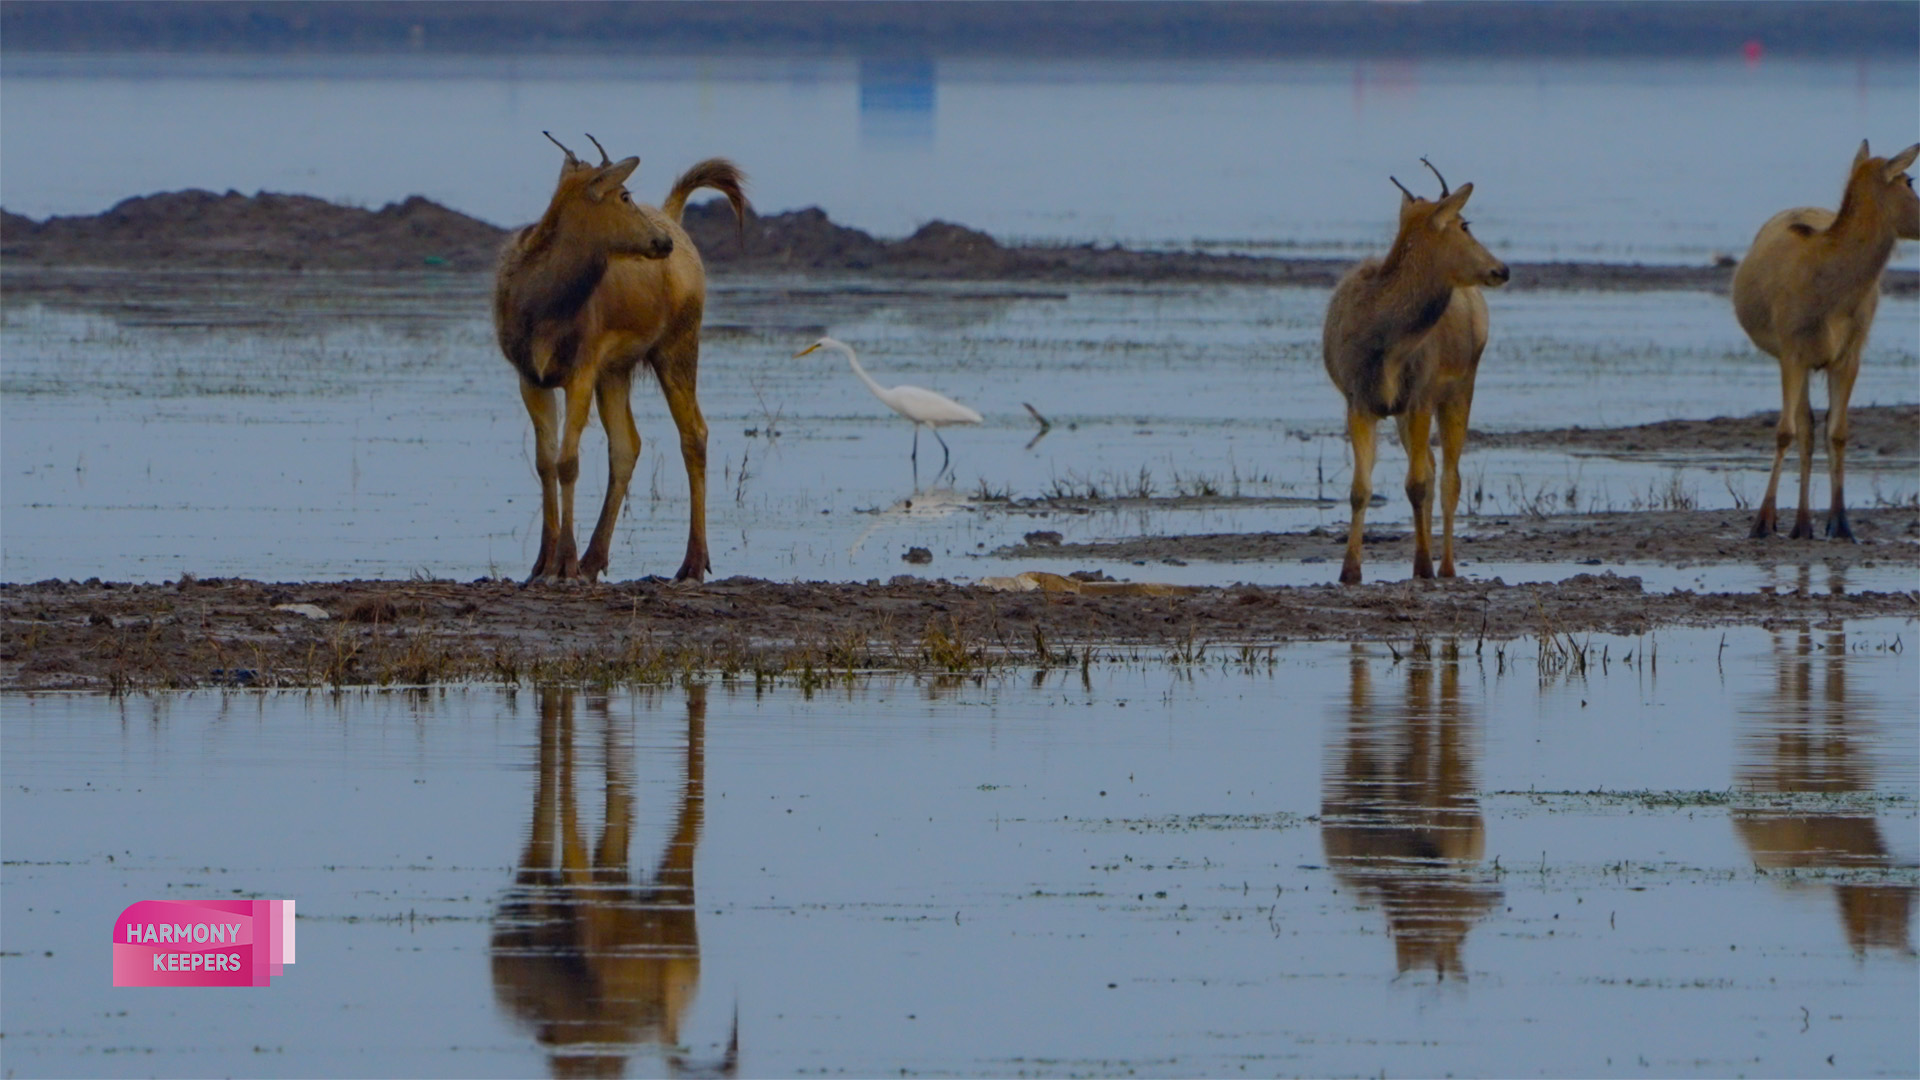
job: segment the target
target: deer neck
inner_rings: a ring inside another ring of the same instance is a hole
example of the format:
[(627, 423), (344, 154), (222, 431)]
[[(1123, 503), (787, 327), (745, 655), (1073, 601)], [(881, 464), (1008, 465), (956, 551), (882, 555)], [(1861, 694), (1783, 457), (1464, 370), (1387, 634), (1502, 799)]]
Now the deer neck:
[(1454, 287), (1434, 265), (1430, 254), (1410, 242), (1404, 233), (1380, 264), (1375, 280), (1381, 301), (1379, 311), (1390, 337), (1401, 338), (1421, 335), (1438, 322), (1451, 302)]
[(1850, 184), (1834, 219), (1822, 234), (1828, 252), (1819, 275), (1835, 287), (1852, 291), (1851, 287), (1865, 289), (1875, 286), (1895, 247), (1896, 238), (1892, 221), (1875, 201), (1858, 193), (1855, 185)]
[(529, 239), (524, 267), (526, 274), (521, 291), (521, 309), (537, 321), (570, 319), (586, 302), (598, 286), (608, 267), (609, 254), (597, 245), (566, 242), (551, 222), (543, 220)]

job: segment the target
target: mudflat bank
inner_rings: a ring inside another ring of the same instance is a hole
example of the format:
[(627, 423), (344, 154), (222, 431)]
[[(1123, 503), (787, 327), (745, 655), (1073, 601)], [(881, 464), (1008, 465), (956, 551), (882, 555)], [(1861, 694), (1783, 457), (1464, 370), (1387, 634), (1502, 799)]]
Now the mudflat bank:
[(1406, 641), (1449, 635), (1494, 641), (1598, 632), (1645, 634), (1667, 626), (1805, 623), (1883, 615), (1920, 616), (1920, 592), (1648, 593), (1636, 577), (1583, 573), (1552, 585), (1466, 581), (1282, 588), (1239, 586), (1194, 589), (1173, 595), (1083, 595), (1070, 592), (1013, 592), (901, 576), (886, 584), (778, 583), (740, 577), (688, 588), (655, 581), (526, 589), (507, 581), (275, 583), (233, 579), (180, 581), (161, 585), (57, 582), (0, 585), (0, 690), (351, 686), (550, 679), (660, 683), (695, 672), (722, 678), (816, 681), (867, 670), (973, 674), (1013, 665), (1081, 665), (1131, 657), (1182, 664), (1249, 656), (1245, 650), (1307, 639)]
[[(1601, 567), (1644, 564), (1690, 567), (1708, 565), (1850, 568), (1906, 567), (1915, 571), (1915, 584), (1920, 587), (1920, 509), (1909, 507), (1850, 508), (1850, 518), (1860, 543), (1792, 540), (1785, 536), (1750, 540), (1750, 510), (1655, 510), (1577, 514), (1513, 514), (1468, 516), (1456, 518), (1456, 558), (1471, 563), (1553, 563)], [(1340, 562), (1348, 534), (1345, 525), (1303, 531), (1152, 536), (1088, 543), (1026, 543), (999, 548), (997, 556), (1020, 559), (1162, 562)], [(1389, 579), (1404, 576), (1412, 557), (1412, 535), (1403, 525), (1368, 529), (1365, 555), (1369, 576)], [(1816, 529), (1823, 527), (1824, 513), (1816, 516)], [(1439, 542), (1436, 517), (1435, 556)]]
[[(1673, 420), (1623, 427), (1605, 428), (1571, 427), (1513, 432), (1473, 432), (1468, 448), (1510, 447), (1556, 450), (1635, 459), (1670, 459), (1678, 456), (1740, 459), (1763, 469), (1772, 463), (1779, 414), (1776, 409), (1743, 417)], [(1886, 468), (1920, 466), (1920, 404), (1850, 406), (1847, 463), (1850, 468)], [(1824, 412), (1817, 415), (1815, 468), (1825, 471)], [(1790, 453), (1788, 467), (1797, 470), (1797, 457)]]
[[(0, 256), (11, 269), (74, 267), (490, 272), (507, 230), (418, 196), (374, 210), (334, 204), (311, 196), (187, 190), (130, 198), (99, 214), (34, 220), (0, 210)], [(904, 239), (887, 240), (834, 222), (816, 207), (757, 217), (740, 230), (723, 201), (689, 206), (684, 220), (710, 269), (844, 271), (911, 279), (1045, 281), (1229, 282), (1329, 288), (1355, 260), (1145, 251), (1098, 245), (1007, 245), (978, 230), (936, 219)], [(1728, 291), (1732, 266), (1669, 266), (1585, 262), (1512, 263), (1512, 289), (1551, 289)], [(1882, 286), (1893, 295), (1920, 294), (1920, 272), (1888, 270)]]

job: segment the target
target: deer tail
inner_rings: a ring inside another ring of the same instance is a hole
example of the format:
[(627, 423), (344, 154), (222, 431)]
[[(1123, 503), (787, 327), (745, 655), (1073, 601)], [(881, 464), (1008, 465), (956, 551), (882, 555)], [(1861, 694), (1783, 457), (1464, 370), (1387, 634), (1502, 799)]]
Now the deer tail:
[(663, 211), (677, 223), (681, 221), (688, 197), (699, 188), (709, 188), (721, 192), (729, 201), (734, 211), (741, 241), (744, 246), (744, 222), (752, 210), (744, 191), (746, 176), (733, 162), (720, 158), (712, 158), (697, 163), (680, 176), (673, 186), (662, 206)]

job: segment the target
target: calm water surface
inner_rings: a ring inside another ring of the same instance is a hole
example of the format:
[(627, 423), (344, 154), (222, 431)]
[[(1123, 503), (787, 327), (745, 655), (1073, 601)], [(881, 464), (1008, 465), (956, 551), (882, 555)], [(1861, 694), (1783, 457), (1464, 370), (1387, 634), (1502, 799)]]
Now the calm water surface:
[[(1032, 568), (990, 556), (1034, 529), (1061, 531), (1069, 540), (1345, 526), (1349, 453), (1318, 345), (1326, 291), (1184, 286), (1049, 288), (732, 275), (712, 290), (700, 398), (711, 427), (709, 510), (715, 572), (782, 579), (883, 580), (907, 568), (900, 556), (914, 545), (934, 552), (930, 575), (965, 579)], [(538, 500), (528, 423), (474, 279), (375, 280), (353, 275), (240, 276), (195, 283), (167, 276), (78, 275), (94, 298), (56, 303), (11, 296), (0, 317), (0, 450), (5, 450), (3, 579), (165, 580), (189, 573), (279, 580), (525, 574), (537, 550)], [(1494, 292), (1492, 340), (1480, 373), (1473, 424), (1478, 431), (1617, 425), (1778, 409), (1778, 366), (1745, 341), (1724, 297), (1707, 294)], [(1758, 502), (1771, 460), (1686, 454), (1637, 461), (1476, 447), (1463, 458), (1467, 510), (1499, 516), (1550, 493), (1558, 507), (1629, 512), (1676, 489), (1706, 508)], [(643, 452), (613, 552), (617, 577), (671, 572), (685, 549), (686, 485), (675, 437), (656, 389), (641, 383), (634, 394)], [(985, 425), (947, 432), (953, 468), (936, 482), (940, 447), (929, 437), (916, 474), (910, 427), (869, 395), (837, 357), (791, 355), (826, 331), (855, 344), (882, 382), (931, 386), (981, 410)], [(1920, 302), (1887, 298), (1852, 398), (1856, 405), (1914, 402), (1920, 381)], [(1140, 580), (1277, 583), (1330, 581), (1330, 566), (1290, 563), (1100, 568)], [(1117, 503), (1099, 513), (1015, 513), (987, 499), (1092, 492), (1241, 496), (1177, 511)], [(1920, 485), (1913, 463), (1853, 454), (1849, 495), (1860, 505), (1910, 500)], [(595, 430), (584, 440), (579, 506), (597, 507), (606, 478), (604, 440)], [(1464, 574), (1539, 581), (1586, 567), (1473, 565)], [(1859, 569), (1848, 578), (1853, 588), (1915, 588), (1911, 571)], [(1397, 493), (1405, 459), (1384, 436), (1375, 489)], [(1653, 588), (1700, 587), (1702, 573), (1635, 566)], [(1745, 589), (1773, 583), (1755, 568), (1711, 584)], [(1405, 522), (1405, 501), (1393, 497), (1369, 522)], [(1037, 443), (1028, 402), (1055, 423)], [(1813, 484), (1816, 504), (1827, 498), (1823, 455)]]
[[(1643, 639), (1599, 638), (1586, 676), (1542, 670), (1532, 646), (1436, 641), (1398, 661), (1382, 646), (1313, 645), (1176, 667), (1156, 658), (984, 681), (878, 680), (804, 693), (717, 684), (664, 690), (480, 689), (309, 695), (10, 696), (1, 711), (7, 1070), (25, 1075), (468, 1075), (709, 1073), (735, 1064), (742, 1075), (895, 1074), (1913, 1075), (1916, 1059), (1916, 692), (1912, 621), (1776, 629), (1674, 632)], [(109, 988), (107, 928), (130, 901), (238, 895), (296, 898), (300, 958), (270, 990), (216, 994)]]
[(1897, 150), (1920, 133), (1920, 63), (1565, 60), (1177, 63), (453, 58), (5, 57), (0, 202), (29, 216), (99, 212), (124, 197), (187, 187), (298, 192), (376, 206), (418, 193), (504, 226), (534, 219), (550, 192), (557, 154), (538, 134), (591, 131), (616, 152), (643, 155), (638, 191), (662, 193), (679, 169), (714, 153), (736, 157), (755, 178), (755, 202), (768, 211), (820, 205), (836, 219), (886, 235), (904, 235), (931, 219), (956, 220), (1007, 238), (1257, 250), (1363, 251), (1390, 239), (1396, 195), (1386, 178), (1430, 184), (1417, 159), (1429, 154), (1453, 182), (1475, 181), (1475, 228), (1492, 248), (1509, 256), (1701, 263), (1714, 251), (1742, 251), (1763, 220), (1788, 205), (1834, 205), (1858, 140)]

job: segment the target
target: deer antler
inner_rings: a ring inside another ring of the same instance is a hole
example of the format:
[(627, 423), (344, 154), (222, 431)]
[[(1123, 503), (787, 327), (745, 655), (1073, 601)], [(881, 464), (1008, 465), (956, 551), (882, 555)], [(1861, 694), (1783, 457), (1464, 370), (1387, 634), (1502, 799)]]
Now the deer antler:
[(607, 152), (589, 132), (586, 136), (595, 146), (601, 154), (602, 158), (600, 165), (603, 167), (611, 163)]
[(1437, 178), (1442, 188), (1441, 195), (1442, 200), (1450, 195), (1450, 188), (1444, 178), (1424, 155), (1420, 160)]
[(1389, 179), (1394, 185), (1402, 191), (1404, 196), (1410, 201), (1418, 199), (1411, 192), (1394, 177), (1390, 175)]
[(578, 160), (575, 154), (556, 139), (547, 131), (543, 130), (542, 134), (546, 137), (565, 153), (569, 161), (577, 162)]

